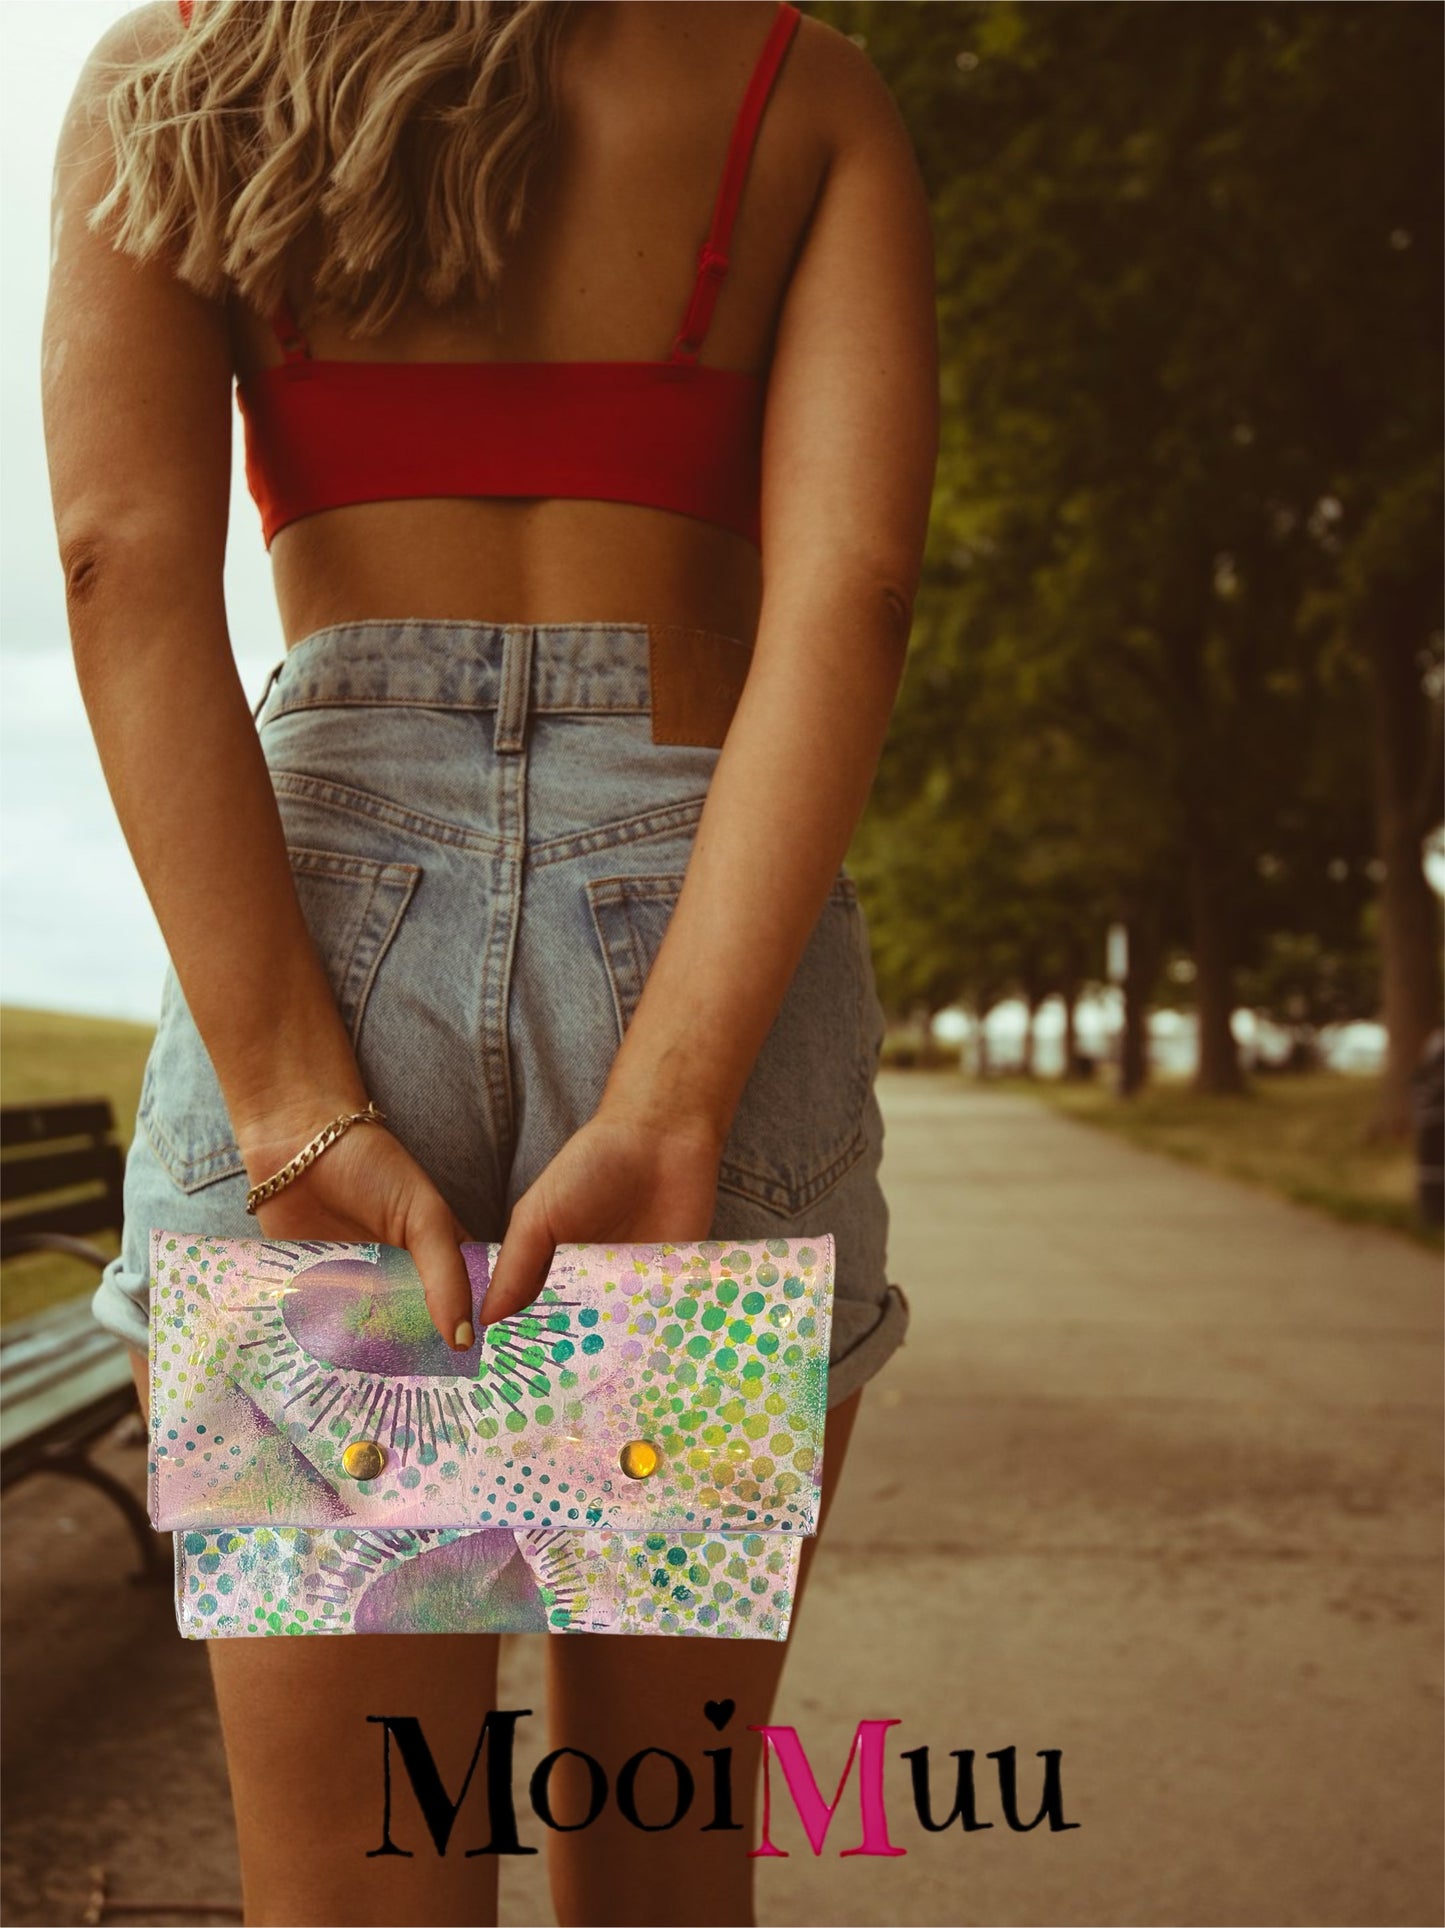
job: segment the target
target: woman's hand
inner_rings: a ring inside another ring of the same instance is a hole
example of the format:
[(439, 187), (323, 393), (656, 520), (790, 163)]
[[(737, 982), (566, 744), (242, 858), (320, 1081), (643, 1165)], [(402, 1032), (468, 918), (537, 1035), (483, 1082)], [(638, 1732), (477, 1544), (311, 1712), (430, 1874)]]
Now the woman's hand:
[[(454, 1350), (467, 1351), (473, 1343), (471, 1282), (459, 1245), (471, 1237), (422, 1168), (383, 1124), (353, 1125), (292, 1182), (258, 1208), (257, 1221), (263, 1235), (274, 1238), (377, 1242), (408, 1249), (422, 1282), (430, 1315), (439, 1333)], [(247, 1141), (243, 1154), (253, 1184), (283, 1166), (308, 1136), (291, 1130)]]
[(540, 1294), (559, 1243), (683, 1242), (707, 1237), (715, 1214), (717, 1179), (724, 1139), (707, 1119), (652, 1114), (605, 1101), (594, 1117), (573, 1136), (516, 1203), (492, 1273), (481, 1316), (485, 1325), (522, 1309)]

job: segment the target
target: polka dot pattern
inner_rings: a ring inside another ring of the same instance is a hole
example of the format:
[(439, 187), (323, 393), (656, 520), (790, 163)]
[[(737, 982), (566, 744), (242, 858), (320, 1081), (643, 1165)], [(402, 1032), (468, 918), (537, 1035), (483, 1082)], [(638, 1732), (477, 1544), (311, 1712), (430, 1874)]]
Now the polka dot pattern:
[[(152, 1232), (150, 1517), (177, 1534), (177, 1616), (186, 1635), (339, 1630), (305, 1598), (341, 1554), (337, 1533), (361, 1533), (388, 1572), (404, 1563), (428, 1573), (503, 1538), (533, 1570), (545, 1547), (587, 1576), (544, 1604), (549, 1631), (577, 1630), (576, 1611), (608, 1628), (785, 1638), (800, 1537), (817, 1530), (834, 1260), (832, 1239), (559, 1246), (543, 1294), (524, 1311), (483, 1329), (470, 1355), (441, 1351), (409, 1253), (379, 1245), (207, 1237)], [(341, 1456), (367, 1440), (381, 1446), (384, 1463), (374, 1478), (352, 1478)], [(373, 1595), (372, 1616), (412, 1624), (391, 1582)], [(489, 1278), (498, 1246), (464, 1248)], [(651, 1455), (623, 1449), (641, 1440), (655, 1448), (655, 1471), (629, 1478)]]
[[(669, 1633), (727, 1638), (786, 1639), (796, 1590), (801, 1538), (770, 1534), (653, 1534), (445, 1529), (389, 1530), (243, 1527), (175, 1532), (177, 1620), (184, 1638), (194, 1639), (358, 1632), (414, 1633), (432, 1631)], [(497, 1579), (490, 1589), (458, 1584), (481, 1564)], [(473, 1543), (490, 1541), (486, 1563), (473, 1559)]]

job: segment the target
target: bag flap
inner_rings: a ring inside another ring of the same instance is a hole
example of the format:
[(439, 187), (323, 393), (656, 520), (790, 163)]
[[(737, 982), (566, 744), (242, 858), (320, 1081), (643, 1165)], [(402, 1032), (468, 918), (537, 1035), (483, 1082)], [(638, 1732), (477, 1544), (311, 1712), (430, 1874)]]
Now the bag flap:
[[(814, 1534), (819, 1503), (834, 1269), (833, 1239), (558, 1246), (543, 1292), (526, 1310), (481, 1328), (469, 1353), (454, 1353), (434, 1330), (410, 1252), (382, 1244), (204, 1236), (152, 1229), (150, 1520), (158, 1530), (203, 1526), (612, 1529)], [(474, 1324), (500, 1246), (467, 1241), (461, 1248), (473, 1282)]]

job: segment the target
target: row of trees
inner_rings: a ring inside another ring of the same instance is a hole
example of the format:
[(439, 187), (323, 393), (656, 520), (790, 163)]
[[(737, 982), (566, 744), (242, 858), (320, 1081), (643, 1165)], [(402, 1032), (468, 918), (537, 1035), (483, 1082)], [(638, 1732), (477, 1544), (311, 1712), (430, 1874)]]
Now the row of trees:
[(1125, 1079), (1143, 1079), (1143, 1014), (1188, 958), (1200, 1029), (1200, 1087), (1225, 1092), (1242, 1082), (1230, 1015), (1245, 997), (1291, 1022), (1381, 1014), (1390, 1035), (1381, 1124), (1405, 1127), (1408, 1076), (1441, 1009), (1439, 906), (1421, 870), (1421, 840), (1441, 816), (1442, 497), (1441, 10), (1320, 2), (1222, 7), (819, 0), (816, 11), (864, 43), (903, 109), (936, 210), (945, 425), (933, 524), (909, 670), (853, 865), (865, 887), (883, 998), (896, 1008), (1071, 995), (1102, 972), (1104, 929), (1121, 919), (1129, 931)]

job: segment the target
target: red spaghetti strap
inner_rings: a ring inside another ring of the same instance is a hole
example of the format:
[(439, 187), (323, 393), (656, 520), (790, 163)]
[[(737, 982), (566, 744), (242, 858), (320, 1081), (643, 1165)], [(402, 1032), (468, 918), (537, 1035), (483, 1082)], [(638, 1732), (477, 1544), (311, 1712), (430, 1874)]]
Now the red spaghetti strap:
[(673, 344), (670, 361), (695, 362), (704, 343), (723, 278), (729, 265), (728, 246), (762, 113), (779, 65), (802, 15), (789, 0), (780, 0), (774, 20), (749, 81), (733, 129), (708, 235), (700, 250), (698, 274), (683, 322)]
[(178, 0), (178, 5), (183, 25), (189, 26), (191, 19), (193, 0)]

